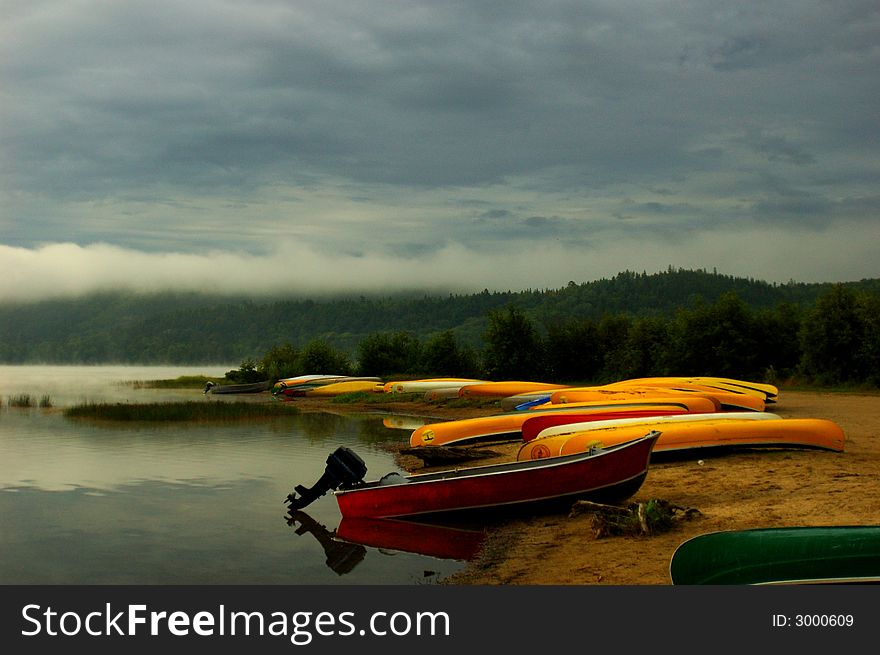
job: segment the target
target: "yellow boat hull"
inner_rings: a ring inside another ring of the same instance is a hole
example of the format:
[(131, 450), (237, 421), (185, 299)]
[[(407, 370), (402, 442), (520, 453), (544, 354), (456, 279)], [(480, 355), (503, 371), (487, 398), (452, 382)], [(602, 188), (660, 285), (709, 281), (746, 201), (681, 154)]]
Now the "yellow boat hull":
[(487, 439), (521, 439), (522, 425), (526, 420), (535, 416), (549, 413), (606, 414), (610, 412), (618, 413), (630, 411), (641, 412), (652, 410), (667, 410), (673, 407), (701, 413), (714, 411), (714, 405), (704, 398), (706, 405), (698, 405), (695, 399), (688, 399), (696, 409), (688, 409), (688, 405), (680, 403), (654, 403), (640, 402), (576, 404), (554, 406), (552, 409), (520, 411), (490, 416), (454, 420), (428, 424), (414, 430), (410, 438), (411, 447), (428, 446), (446, 446)]
[(311, 389), (303, 393), (307, 397), (329, 397), (336, 396), (348, 393), (365, 392), (383, 392), (383, 385), (381, 382), (369, 381), (346, 381), (342, 382), (332, 383)]
[(692, 449), (723, 447), (777, 447), (818, 448), (840, 452), (844, 450), (845, 436), (842, 429), (834, 422), (826, 419), (775, 419), (755, 421), (751, 420), (719, 418), (715, 420), (684, 421), (600, 428), (532, 440), (522, 447), (517, 456), (518, 460), (536, 459), (580, 452), (595, 446), (609, 446), (626, 441), (655, 429), (662, 433), (654, 447), (654, 452), (677, 451)]

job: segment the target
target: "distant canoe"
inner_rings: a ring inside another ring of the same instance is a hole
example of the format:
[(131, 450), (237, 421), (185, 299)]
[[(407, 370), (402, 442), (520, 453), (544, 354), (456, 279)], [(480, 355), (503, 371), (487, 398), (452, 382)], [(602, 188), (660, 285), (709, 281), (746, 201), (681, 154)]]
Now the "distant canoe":
[(600, 388), (574, 388), (560, 390), (551, 394), (550, 401), (555, 404), (589, 401), (598, 401), (631, 398), (639, 398), (647, 400), (653, 397), (674, 395), (710, 398), (717, 402), (719, 411), (740, 411), (745, 410), (764, 411), (766, 403), (762, 396), (700, 386), (683, 384), (679, 386)]
[(383, 386), (381, 382), (366, 380), (347, 380), (317, 386), (313, 388), (306, 390), (303, 395), (307, 397), (333, 397), (349, 393), (366, 392), (374, 392), (378, 393), (383, 391)]
[(706, 413), (720, 410), (720, 403), (711, 397), (692, 394), (671, 394), (666, 396), (654, 396), (641, 399), (637, 398), (613, 399), (602, 401), (586, 401), (556, 404), (548, 403), (531, 407), (526, 410), (527, 413), (536, 413), (588, 408), (603, 407), (611, 408), (616, 407), (661, 406), (679, 407), (693, 413)]
[(696, 377), (668, 377), (638, 378), (618, 381), (603, 386), (607, 389), (614, 389), (638, 387), (657, 387), (678, 388), (688, 390), (713, 390), (750, 396), (761, 400), (766, 403), (775, 403), (778, 398), (778, 390), (776, 386), (727, 378), (698, 376)]
[(505, 411), (510, 411), (524, 409), (539, 404), (550, 402), (553, 390), (545, 390), (535, 392), (523, 393), (505, 397), (501, 399), (500, 404), (501, 409)]
[(539, 382), (519, 381), (496, 381), (494, 382), (486, 382), (479, 384), (468, 385), (461, 388), (459, 395), (462, 397), (487, 397), (502, 398), (527, 393), (552, 390), (566, 388), (566, 385)]
[(404, 380), (389, 381), (384, 384), (384, 391), (388, 393), (423, 393), (437, 389), (459, 389), (466, 385), (486, 383), (484, 380), (480, 380), (464, 378), (425, 378), (427, 379)]
[(674, 551), (670, 564), (670, 577), (674, 585), (723, 584), (752, 585), (775, 584), (852, 584), (880, 582), (880, 526), (812, 526), (769, 528), (707, 533), (685, 541)]
[(306, 379), (293, 382), (287, 382), (283, 381), (273, 388), (273, 394), (291, 397), (303, 396), (312, 391), (330, 385), (345, 382), (369, 382), (374, 384), (381, 383), (380, 377), (372, 377), (335, 376), (320, 376), (313, 379)]
[(719, 448), (815, 448), (840, 452), (844, 450), (845, 436), (842, 429), (834, 422), (826, 419), (797, 419), (785, 418), (762, 420), (728, 419), (720, 418), (716, 420), (703, 420), (606, 427), (535, 439), (523, 445), (516, 457), (520, 460), (538, 459), (576, 453), (597, 445), (605, 446), (627, 441), (648, 429), (656, 429), (662, 432), (654, 448), (656, 453)]
[(423, 400), (429, 402), (444, 400), (456, 399), (459, 398), (459, 392), (462, 386), (456, 386), (452, 387), (446, 387), (431, 389), (425, 392)]
[(242, 394), (257, 393), (269, 390), (271, 386), (271, 382), (267, 380), (259, 382), (246, 384), (218, 385), (209, 381), (204, 389), (204, 393), (219, 394)]

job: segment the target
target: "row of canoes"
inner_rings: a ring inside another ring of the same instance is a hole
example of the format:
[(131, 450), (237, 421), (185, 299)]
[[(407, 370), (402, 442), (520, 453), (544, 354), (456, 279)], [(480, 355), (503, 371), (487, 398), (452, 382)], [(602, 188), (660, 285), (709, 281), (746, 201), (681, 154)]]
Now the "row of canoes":
[[(462, 446), (481, 441), (523, 440), (518, 460), (535, 459), (579, 452), (592, 445), (608, 446), (628, 441), (650, 430), (662, 431), (654, 452), (723, 447), (788, 447), (815, 448), (843, 451), (845, 438), (840, 426), (831, 421), (820, 418), (786, 419), (765, 410), (766, 404), (777, 402), (778, 392), (770, 385), (720, 378), (652, 378), (615, 383), (602, 388), (568, 388), (549, 392), (537, 402), (491, 416), (431, 423), (417, 427), (410, 435), (410, 447)], [(695, 385), (688, 391), (683, 390), (687, 384)]]
[(660, 377), (623, 380), (608, 385), (579, 387), (544, 382), (509, 380), (495, 381), (466, 378), (447, 377), (383, 381), (377, 377), (360, 377), (326, 374), (310, 374), (279, 380), (272, 389), (273, 394), (290, 397), (306, 395), (335, 395), (362, 391), (382, 393), (420, 393), (429, 401), (456, 398), (486, 398), (499, 400), (503, 409), (515, 409), (547, 404), (561, 404), (626, 400), (641, 400), (661, 393), (667, 396), (685, 395), (711, 397), (724, 410), (763, 410), (766, 405), (776, 402), (778, 391), (773, 385), (716, 377)]

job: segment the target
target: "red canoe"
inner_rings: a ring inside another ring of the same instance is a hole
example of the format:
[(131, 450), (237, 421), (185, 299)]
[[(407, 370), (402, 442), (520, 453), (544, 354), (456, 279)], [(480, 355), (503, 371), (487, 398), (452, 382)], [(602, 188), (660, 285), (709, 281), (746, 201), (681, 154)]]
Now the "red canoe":
[(527, 442), (533, 440), (541, 431), (547, 428), (562, 425), (591, 421), (601, 421), (628, 418), (646, 418), (675, 415), (682, 415), (690, 413), (685, 409), (681, 408), (658, 409), (635, 411), (608, 412), (603, 414), (591, 413), (553, 414), (539, 415), (528, 418), (522, 425), (522, 441)]
[(652, 449), (660, 433), (654, 430), (643, 437), (608, 448), (591, 450), (568, 456), (481, 466), (406, 476), (394, 473), (381, 479), (334, 492), (343, 517), (394, 517), (432, 514), (530, 504), (591, 498), (607, 501), (625, 499), (637, 491), (646, 477)]

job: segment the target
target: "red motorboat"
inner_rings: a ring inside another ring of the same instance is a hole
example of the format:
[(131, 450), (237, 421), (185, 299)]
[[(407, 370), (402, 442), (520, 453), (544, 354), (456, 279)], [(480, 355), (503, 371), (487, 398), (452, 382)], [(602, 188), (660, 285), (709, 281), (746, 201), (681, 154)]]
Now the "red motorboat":
[(379, 480), (346, 485), (334, 492), (343, 517), (394, 517), (423, 515), (564, 501), (586, 498), (607, 501), (626, 499), (636, 492), (646, 477), (652, 448), (661, 433), (653, 431), (642, 437), (613, 447), (596, 449), (567, 456), (456, 469), (431, 473), (408, 475), (392, 473)]

